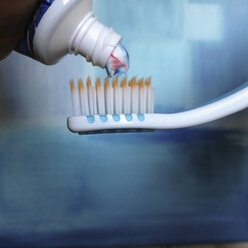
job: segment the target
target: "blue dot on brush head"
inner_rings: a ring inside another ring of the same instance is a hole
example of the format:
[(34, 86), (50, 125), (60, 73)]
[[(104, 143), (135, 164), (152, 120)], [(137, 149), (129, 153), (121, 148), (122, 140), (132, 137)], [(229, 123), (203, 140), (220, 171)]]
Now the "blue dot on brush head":
[(126, 120), (130, 122), (130, 120), (131, 122), (133, 118), (131, 114), (125, 114)]
[(115, 122), (119, 122), (120, 120), (120, 116), (121, 115), (115, 114), (113, 115), (112, 115)]
[(144, 114), (138, 114), (138, 116), (137, 114), (138, 118), (140, 121), (144, 121), (145, 119), (145, 118)]
[(100, 119), (103, 123), (107, 122), (108, 119), (106, 115), (100, 115)]
[(94, 116), (87, 116), (87, 119), (89, 123), (94, 123), (95, 119)]

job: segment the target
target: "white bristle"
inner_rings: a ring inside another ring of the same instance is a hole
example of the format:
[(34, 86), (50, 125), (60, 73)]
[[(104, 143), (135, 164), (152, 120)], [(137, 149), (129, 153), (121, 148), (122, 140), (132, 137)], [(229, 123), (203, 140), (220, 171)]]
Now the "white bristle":
[(155, 101), (155, 90), (156, 89), (152, 88), (152, 92), (151, 103), (151, 108), (150, 113), (154, 113)]
[(123, 113), (123, 102), (122, 98), (123, 98), (122, 88), (119, 86), (118, 81), (118, 77), (116, 77), (113, 81), (114, 98), (114, 112), (115, 114), (119, 114)]
[(129, 83), (131, 88), (131, 113), (136, 113), (136, 115), (139, 111), (139, 89), (136, 83), (136, 78), (132, 78), (134, 79), (131, 79)]
[(105, 97), (105, 105), (106, 113), (109, 114), (114, 114), (114, 99), (113, 90), (112, 86), (110, 86), (109, 78), (106, 78), (105, 81), (104, 89)]
[(83, 81), (80, 79), (78, 82), (80, 98), (81, 107), (81, 111), (82, 115), (89, 115), (89, 110), (87, 92), (87, 88), (83, 86)]
[(89, 111), (89, 115), (93, 115), (93, 95), (91, 81), (89, 77), (87, 80), (87, 91), (88, 97)]
[(148, 86), (147, 89), (147, 105), (146, 112), (149, 113), (151, 112), (151, 107), (152, 95), (152, 91), (151, 87)]
[(136, 78), (132, 78), (127, 85), (127, 78), (125, 77), (119, 86), (119, 81), (118, 77), (113, 79), (112, 86), (110, 84), (110, 79), (106, 77), (104, 87), (101, 82), (99, 77), (96, 81), (96, 86), (92, 86), (92, 83), (90, 78), (87, 79), (86, 87), (85, 88), (81, 79), (78, 82), (78, 90), (75, 88), (73, 80), (71, 80), (71, 89), (72, 95), (73, 111), (74, 115), (81, 115), (85, 116), (92, 115), (119, 114), (138, 114), (153, 113), (154, 111), (155, 89), (151, 87), (151, 78), (145, 79), (145, 82), (143, 78), (136, 82)]
[(127, 78), (125, 77), (122, 81), (121, 85), (122, 91), (122, 97), (123, 109), (123, 113), (128, 114), (132, 113), (131, 112), (131, 90), (130, 86), (127, 85)]
[(92, 87), (93, 101), (93, 115), (97, 115), (98, 114), (97, 109), (97, 101), (96, 92), (96, 88), (94, 87)]
[(119, 91), (118, 87), (119, 89), (118, 82), (118, 77), (117, 77), (113, 80), (112, 85), (113, 85), (114, 101), (114, 114), (119, 114)]
[(96, 87), (97, 101), (97, 110), (99, 115), (104, 115), (105, 113), (105, 109), (104, 92), (104, 88), (101, 84), (100, 79), (98, 78), (96, 83)]
[(146, 100), (147, 98), (146, 105), (146, 111), (147, 113), (151, 113), (152, 111), (152, 91), (151, 82), (150, 78), (148, 79), (147, 79), (145, 83), (146, 85)]
[(79, 116), (81, 115), (80, 102), (78, 90), (75, 88), (74, 81), (72, 80), (70, 81), (71, 91), (72, 100), (73, 112), (74, 116)]
[(139, 85), (139, 112), (140, 114), (144, 114), (146, 111), (146, 98), (144, 81), (142, 78), (141, 81), (140, 79), (138, 83)]

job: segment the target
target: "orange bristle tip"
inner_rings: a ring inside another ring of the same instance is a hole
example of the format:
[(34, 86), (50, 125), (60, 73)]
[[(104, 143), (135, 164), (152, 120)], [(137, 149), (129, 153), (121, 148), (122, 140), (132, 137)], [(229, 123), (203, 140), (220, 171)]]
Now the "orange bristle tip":
[(83, 81), (84, 80), (80, 79), (78, 81), (78, 86), (80, 91), (83, 90), (84, 86), (83, 85)]
[(99, 88), (100, 88), (101, 84), (101, 82), (100, 78), (97, 78), (96, 83), (96, 87)]
[(70, 85), (71, 91), (75, 90), (75, 87), (74, 80), (70, 80)]
[(126, 87), (127, 85), (127, 77), (126, 77), (122, 80), (121, 84), (121, 87)]
[(113, 87), (118, 87), (118, 77), (115, 77), (113, 80)]
[(91, 87), (92, 83), (90, 77), (88, 77), (87, 80), (87, 86), (88, 88)]

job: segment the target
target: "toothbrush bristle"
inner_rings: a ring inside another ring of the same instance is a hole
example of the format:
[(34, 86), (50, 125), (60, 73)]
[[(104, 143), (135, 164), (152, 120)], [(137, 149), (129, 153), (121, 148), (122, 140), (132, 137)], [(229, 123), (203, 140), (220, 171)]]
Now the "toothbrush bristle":
[(101, 83), (100, 78), (97, 78), (96, 83), (96, 88), (99, 89), (101, 85)]
[(79, 91), (82, 91), (84, 88), (82, 79), (79, 79), (78, 81), (78, 85)]
[(127, 83), (127, 77), (123, 78), (119, 85), (119, 78), (115, 77), (112, 81), (112, 86), (110, 83), (110, 79), (108, 76), (104, 81), (104, 85), (101, 84), (101, 79), (97, 77), (96, 82), (94, 87), (92, 84), (91, 77), (88, 77), (86, 81), (86, 87), (84, 87), (83, 80), (81, 79), (78, 80), (78, 92), (75, 86), (74, 80), (70, 80), (70, 84), (73, 100), (73, 106), (77, 107), (73, 112), (80, 116), (80, 111), (77, 106), (81, 107), (81, 115), (86, 116), (95, 115), (118, 114), (137, 114), (154, 113), (154, 105), (155, 89), (151, 87), (151, 77), (144, 79), (145, 78), (137, 79), (135, 77), (131, 78)]
[(74, 80), (70, 80), (70, 85), (71, 91), (75, 91), (75, 87)]
[(119, 76), (115, 77), (112, 84), (113, 84), (113, 88), (117, 88), (118, 86), (118, 77)]
[(121, 87), (124, 87), (122, 88), (127, 87), (127, 77), (125, 77), (121, 82)]
[(87, 88), (90, 88), (92, 84), (90, 77), (88, 77), (87, 80)]
[(142, 89), (144, 88), (144, 78), (142, 78), (138, 80), (138, 84), (141, 90)]
[(110, 86), (110, 80), (108, 76), (105, 80), (105, 84), (104, 85), (107, 90)]
[(145, 80), (145, 83), (147, 87), (151, 86), (151, 76)]
[(131, 78), (131, 80), (129, 82), (129, 86), (134, 87), (136, 86), (136, 77), (135, 77)]

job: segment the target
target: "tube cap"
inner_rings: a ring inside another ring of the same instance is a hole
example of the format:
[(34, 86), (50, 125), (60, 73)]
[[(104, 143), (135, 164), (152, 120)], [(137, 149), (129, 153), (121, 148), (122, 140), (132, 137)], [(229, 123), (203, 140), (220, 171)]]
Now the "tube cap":
[(93, 17), (93, 13), (89, 13), (83, 20), (79, 26), (72, 39), (71, 45), (71, 49), (75, 55), (79, 54), (86, 57), (87, 61), (92, 63), (95, 66), (99, 66), (102, 68), (104, 68), (111, 54), (114, 50), (120, 41), (122, 37), (118, 34), (111, 28), (107, 27), (100, 22), (98, 20), (96, 17)]

